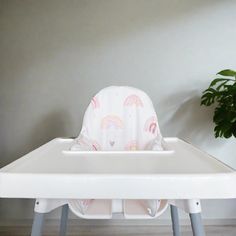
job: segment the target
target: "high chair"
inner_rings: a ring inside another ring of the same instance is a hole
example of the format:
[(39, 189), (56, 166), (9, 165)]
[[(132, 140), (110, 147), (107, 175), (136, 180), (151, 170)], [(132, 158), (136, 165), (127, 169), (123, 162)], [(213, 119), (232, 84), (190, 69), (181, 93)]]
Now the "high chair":
[(193, 236), (204, 236), (205, 234), (201, 219), (201, 210), (200, 199), (224, 199), (236, 198), (236, 190), (235, 186), (236, 171), (186, 142), (177, 138), (162, 138), (158, 124), (156, 114), (151, 101), (145, 93), (137, 89), (129, 87), (112, 87), (104, 88), (94, 97), (86, 110), (81, 131), (77, 138), (56, 138), (21, 158), (0, 169), (0, 198), (31, 198), (36, 199), (34, 209), (35, 213), (31, 236), (41, 236), (43, 227), (44, 215), (61, 206), (62, 208), (60, 231), (60, 236), (65, 236), (69, 209), (80, 218), (89, 219), (110, 219), (114, 218), (135, 219), (154, 219), (161, 215), (170, 204), (172, 222), (173, 236), (180, 236), (180, 231), (177, 207), (190, 215)]
[[(73, 153), (84, 151), (134, 151), (143, 150), (160, 151), (164, 150), (165, 146), (159, 127), (155, 110), (150, 99), (143, 91), (130, 87), (120, 87), (112, 86), (102, 90), (93, 97), (85, 113), (81, 132), (74, 142), (70, 149)], [(117, 213), (123, 214), (123, 218), (128, 219), (153, 219), (158, 217), (167, 209), (168, 201), (164, 199), (160, 200), (154, 199), (126, 199), (114, 199), (110, 200), (98, 199), (69, 199), (63, 202), (69, 204), (64, 206), (62, 214), (62, 224), (61, 235), (65, 234), (65, 223), (68, 212), (68, 206), (71, 211), (80, 218), (89, 219), (110, 219)], [(175, 235), (178, 235), (178, 229), (177, 210), (173, 204), (171, 210)], [(57, 200), (53, 200), (50, 204), (62, 205), (61, 202), (57, 204)], [(37, 203), (42, 204), (42, 200), (36, 200), (36, 208), (38, 210)], [(51, 200), (44, 200), (47, 206)]]

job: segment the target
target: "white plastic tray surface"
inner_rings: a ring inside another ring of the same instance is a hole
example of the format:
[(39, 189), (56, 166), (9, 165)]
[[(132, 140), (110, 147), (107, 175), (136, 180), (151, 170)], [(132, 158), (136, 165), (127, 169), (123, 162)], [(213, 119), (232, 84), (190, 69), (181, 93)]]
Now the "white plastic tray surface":
[(56, 138), (12, 163), (0, 169), (0, 197), (45, 198), (79, 198), (118, 199), (137, 199), (141, 198), (178, 199), (207, 198), (232, 198), (236, 197), (236, 174), (234, 170), (211, 156), (203, 152), (189, 144), (177, 138), (165, 138), (165, 151), (143, 151), (121, 152), (83, 152), (69, 151), (74, 141), (73, 139)]

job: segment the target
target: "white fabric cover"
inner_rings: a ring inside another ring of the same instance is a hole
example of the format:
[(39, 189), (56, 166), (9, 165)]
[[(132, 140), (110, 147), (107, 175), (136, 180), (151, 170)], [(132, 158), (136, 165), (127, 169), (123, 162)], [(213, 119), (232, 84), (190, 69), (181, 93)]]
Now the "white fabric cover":
[[(162, 138), (158, 124), (157, 116), (150, 98), (142, 91), (138, 89), (130, 87), (124, 87), (112, 86), (103, 89), (93, 97), (85, 113), (82, 128), (80, 133), (74, 144), (70, 149), (74, 151), (78, 150), (81, 151), (85, 150), (98, 151), (121, 151), (126, 150), (130, 151), (141, 150), (162, 150)], [(153, 200), (147, 200), (141, 204), (147, 205), (147, 208), (151, 215), (155, 215), (159, 203)], [(82, 214), (85, 212), (91, 202), (91, 200), (78, 200)]]
[(156, 114), (150, 99), (143, 91), (129, 87), (120, 87), (112, 86), (101, 90), (100, 92), (93, 97), (85, 113), (81, 132), (75, 143), (71, 149), (74, 150), (91, 150), (95, 151), (103, 150), (107, 151), (140, 150), (162, 150), (161, 142), (162, 138), (159, 128)]

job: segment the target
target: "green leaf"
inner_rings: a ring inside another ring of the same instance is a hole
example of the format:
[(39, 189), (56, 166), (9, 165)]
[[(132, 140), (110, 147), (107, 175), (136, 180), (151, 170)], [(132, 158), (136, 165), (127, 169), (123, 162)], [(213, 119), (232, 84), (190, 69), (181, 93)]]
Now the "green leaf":
[(210, 88), (206, 89), (203, 93), (203, 94), (201, 98), (201, 105), (204, 105), (209, 106), (215, 102), (216, 98), (220, 95), (219, 92), (212, 88)]
[(200, 105), (210, 106), (211, 104), (209, 101), (209, 99), (204, 99), (202, 100)]
[(226, 113), (225, 119), (218, 123), (215, 128), (215, 134), (217, 134), (219, 138), (220, 137), (228, 138), (232, 136), (233, 125), (227, 120), (227, 115)]
[(222, 132), (219, 126), (215, 126), (214, 130), (215, 134), (216, 139), (217, 138), (222, 136)]
[(224, 81), (224, 82), (217, 86), (216, 89), (218, 91), (229, 81)]
[(206, 89), (203, 93), (209, 92), (214, 93), (218, 92), (216, 90), (212, 88), (207, 88), (209, 89)]
[(213, 121), (217, 124), (218, 124), (224, 120), (225, 119), (225, 115), (226, 113), (224, 107), (220, 106), (222, 107), (216, 107), (213, 118)]
[(236, 71), (234, 71), (229, 69), (225, 69), (227, 70), (223, 70), (217, 73), (217, 74), (225, 76), (234, 76), (235, 78), (236, 74)]
[(211, 87), (215, 85), (219, 82), (222, 81), (226, 81), (226, 82), (230, 79), (224, 78), (217, 78), (213, 80), (209, 86), (210, 87)]
[(232, 127), (232, 133), (235, 138), (236, 138), (236, 123), (234, 123)]
[(225, 139), (226, 138), (230, 138), (232, 135), (232, 133), (230, 129), (226, 131), (225, 131), (223, 135)]
[(203, 93), (201, 99), (201, 105), (209, 106), (215, 104), (216, 106), (213, 118), (213, 122), (215, 123), (214, 134), (216, 138), (220, 137), (225, 138), (229, 138), (233, 136), (236, 138), (236, 76), (236, 71), (230, 70), (224, 70), (217, 73), (223, 76), (231, 76), (235, 77), (235, 78), (217, 78), (212, 81), (207, 89)]

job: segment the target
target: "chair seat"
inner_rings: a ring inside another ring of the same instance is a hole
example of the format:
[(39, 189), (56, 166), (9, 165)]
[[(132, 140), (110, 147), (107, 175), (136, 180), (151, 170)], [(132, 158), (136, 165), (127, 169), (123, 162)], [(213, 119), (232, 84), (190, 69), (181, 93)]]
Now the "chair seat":
[(146, 207), (142, 204), (142, 200), (110, 200), (96, 199), (92, 201), (85, 213), (82, 213), (79, 206), (78, 200), (70, 200), (69, 203), (70, 210), (76, 215), (81, 218), (88, 219), (112, 219), (113, 214), (118, 212), (114, 210), (113, 205), (113, 204), (117, 204), (118, 201), (122, 204), (121, 210), (124, 218), (127, 219), (152, 219), (156, 218), (162, 214), (167, 208), (168, 204), (167, 200), (160, 200), (160, 205), (155, 216), (150, 216), (150, 215)]
[(91, 204), (89, 206), (85, 213), (82, 213), (78, 204), (78, 200), (70, 200), (69, 203), (69, 207), (72, 212), (76, 215), (81, 218), (90, 219), (111, 219), (112, 217), (112, 200), (106, 200), (96, 199), (98, 200), (93, 200)]
[(141, 200), (124, 200), (124, 218), (129, 219), (151, 219), (156, 218), (162, 214), (167, 208), (168, 206), (167, 200), (160, 200), (160, 205), (155, 215), (151, 217), (148, 211), (146, 206), (145, 208), (144, 206), (141, 202)]

